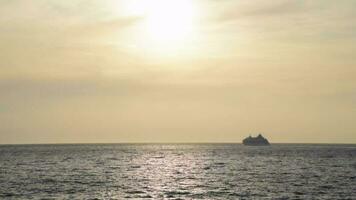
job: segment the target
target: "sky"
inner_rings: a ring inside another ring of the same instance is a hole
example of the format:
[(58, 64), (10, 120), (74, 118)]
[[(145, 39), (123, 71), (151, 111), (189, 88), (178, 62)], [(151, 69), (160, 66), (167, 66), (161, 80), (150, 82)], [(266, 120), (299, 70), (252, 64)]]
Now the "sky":
[(1, 0), (0, 5), (0, 144), (39, 143), (104, 143), (137, 142), (239, 142), (247, 136), (262, 133), (273, 143), (356, 143), (356, 1), (350, 0), (269, 0), (223, 0), (59, 0)]

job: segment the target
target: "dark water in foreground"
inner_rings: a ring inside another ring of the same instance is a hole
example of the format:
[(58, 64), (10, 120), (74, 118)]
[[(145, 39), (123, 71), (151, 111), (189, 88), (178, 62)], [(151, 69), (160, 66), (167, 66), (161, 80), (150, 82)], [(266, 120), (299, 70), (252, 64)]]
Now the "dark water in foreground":
[(356, 199), (356, 145), (273, 145), (269, 147), (248, 147), (237, 144), (226, 144), (152, 145), (135, 145), (113, 144), (111, 145), (30, 145), (0, 146), (0, 199), (39, 199), (43, 198), (64, 199), (119, 199), (132, 198), (141, 199), (145, 198), (158, 199)]

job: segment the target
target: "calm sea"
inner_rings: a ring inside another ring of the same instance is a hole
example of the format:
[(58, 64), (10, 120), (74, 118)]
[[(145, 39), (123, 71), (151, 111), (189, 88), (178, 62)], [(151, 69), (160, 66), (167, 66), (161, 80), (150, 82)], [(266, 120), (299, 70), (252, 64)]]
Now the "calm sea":
[(356, 145), (273, 145), (269, 147), (248, 147), (237, 144), (92, 144), (90, 145), (6, 145), (0, 146), (0, 199), (123, 199), (127, 198), (146, 199), (356, 199)]

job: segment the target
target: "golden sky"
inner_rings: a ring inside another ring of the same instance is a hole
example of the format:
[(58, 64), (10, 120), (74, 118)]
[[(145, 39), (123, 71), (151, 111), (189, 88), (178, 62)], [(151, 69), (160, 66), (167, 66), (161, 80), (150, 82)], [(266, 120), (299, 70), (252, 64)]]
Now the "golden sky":
[(262, 132), (271, 142), (356, 143), (356, 1), (350, 0), (273, 0), (269, 1), (217, 0), (1, 0), (0, 5), (0, 143), (12, 143), (161, 142), (240, 142), (245, 136)]

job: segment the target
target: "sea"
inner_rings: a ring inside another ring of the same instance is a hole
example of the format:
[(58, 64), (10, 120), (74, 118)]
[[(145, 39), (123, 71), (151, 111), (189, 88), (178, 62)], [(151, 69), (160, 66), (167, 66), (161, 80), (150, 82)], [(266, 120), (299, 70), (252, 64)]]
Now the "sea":
[(0, 199), (176, 199), (314, 199), (356, 199), (356, 145), (287, 144), (273, 144), (269, 146), (244, 146), (240, 144), (62, 144), (55, 145), (0, 145)]

